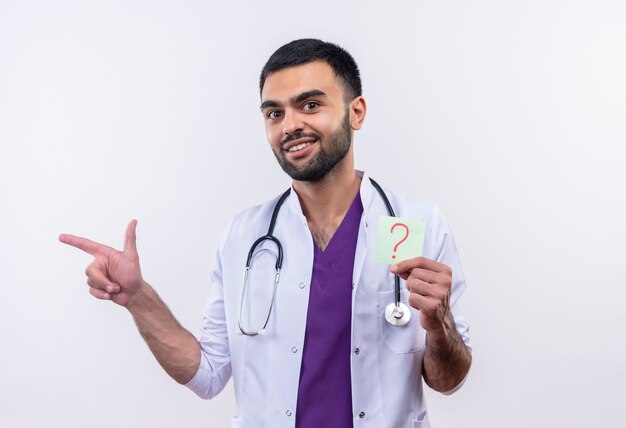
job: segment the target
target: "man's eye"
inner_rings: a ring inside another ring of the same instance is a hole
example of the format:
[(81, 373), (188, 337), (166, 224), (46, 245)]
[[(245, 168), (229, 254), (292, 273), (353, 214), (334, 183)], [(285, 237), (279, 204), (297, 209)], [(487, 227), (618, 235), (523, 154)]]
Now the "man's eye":
[(271, 119), (275, 119), (280, 117), (281, 115), (282, 114), (278, 111), (274, 111), (276, 110), (268, 112), (267, 117)]
[(313, 110), (315, 109), (320, 105), (316, 102), (310, 101), (304, 104), (304, 110)]

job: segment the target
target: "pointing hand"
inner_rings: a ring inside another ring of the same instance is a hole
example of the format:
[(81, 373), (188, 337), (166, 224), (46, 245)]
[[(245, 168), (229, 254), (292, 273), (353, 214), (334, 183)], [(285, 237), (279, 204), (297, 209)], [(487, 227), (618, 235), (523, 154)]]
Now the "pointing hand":
[(87, 282), (90, 288), (90, 292), (94, 297), (104, 300), (110, 300), (122, 306), (128, 306), (134, 295), (141, 287), (144, 282), (142, 277), (136, 245), (136, 220), (132, 220), (127, 227), (123, 252), (107, 246), (81, 237), (65, 234), (59, 235), (59, 241), (84, 251), (94, 257), (93, 262), (86, 268)]

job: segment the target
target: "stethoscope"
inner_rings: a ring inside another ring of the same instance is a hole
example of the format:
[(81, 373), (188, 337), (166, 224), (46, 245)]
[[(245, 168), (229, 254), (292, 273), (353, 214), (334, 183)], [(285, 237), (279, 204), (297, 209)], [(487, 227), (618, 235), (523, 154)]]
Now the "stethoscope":
[[(257, 239), (252, 245), (249, 251), (244, 272), (243, 283), (238, 319), (238, 326), (241, 333), (247, 336), (251, 336), (264, 335), (275, 302), (276, 292), (279, 281), (282, 264), (283, 256), (282, 246), (280, 242), (273, 234), (274, 229), (279, 211), (283, 203), (292, 190), (290, 188), (281, 195), (274, 208), (271, 218), (267, 234)], [(244, 303), (244, 299), (248, 285), (248, 281), (249, 273), (254, 252), (258, 245), (266, 241), (271, 241), (275, 243), (278, 251), (275, 267), (276, 272), (273, 286), (271, 302), (265, 320), (261, 329), (254, 331), (249, 331), (244, 328), (242, 324), (242, 316)], [(401, 302), (400, 281), (399, 275), (394, 275), (395, 282), (394, 293), (395, 291), (394, 301), (385, 307), (384, 316), (389, 324), (396, 326), (403, 326), (407, 324), (411, 317), (411, 312), (408, 306)], [(382, 198), (386, 206), (389, 216), (396, 217), (393, 209), (386, 195), (378, 183), (370, 178), (371, 182)]]

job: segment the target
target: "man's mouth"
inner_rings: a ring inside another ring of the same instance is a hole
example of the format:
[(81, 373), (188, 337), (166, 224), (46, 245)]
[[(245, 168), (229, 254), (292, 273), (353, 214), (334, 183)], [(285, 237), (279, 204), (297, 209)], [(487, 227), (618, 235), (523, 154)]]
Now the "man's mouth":
[(289, 152), (293, 152), (298, 151), (307, 147), (311, 145), (313, 143), (308, 142), (307, 143), (303, 143), (296, 145), (298, 146), (293, 146), (288, 149)]
[(304, 149), (315, 143), (317, 139), (309, 137), (305, 137), (303, 138), (299, 138), (289, 142), (283, 145), (282, 148), (284, 150), (291, 153), (299, 151)]

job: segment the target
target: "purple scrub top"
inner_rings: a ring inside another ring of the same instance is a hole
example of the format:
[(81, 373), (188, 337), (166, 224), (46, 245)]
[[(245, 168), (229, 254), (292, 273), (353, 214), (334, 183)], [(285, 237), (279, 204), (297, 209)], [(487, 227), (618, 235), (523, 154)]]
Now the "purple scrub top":
[(353, 428), (350, 357), (351, 353), (351, 312), (353, 268), (360, 222), (363, 210), (360, 194), (357, 194), (346, 215), (323, 253), (314, 242), (314, 259), (303, 353), (298, 393), (296, 415), (296, 428)]

